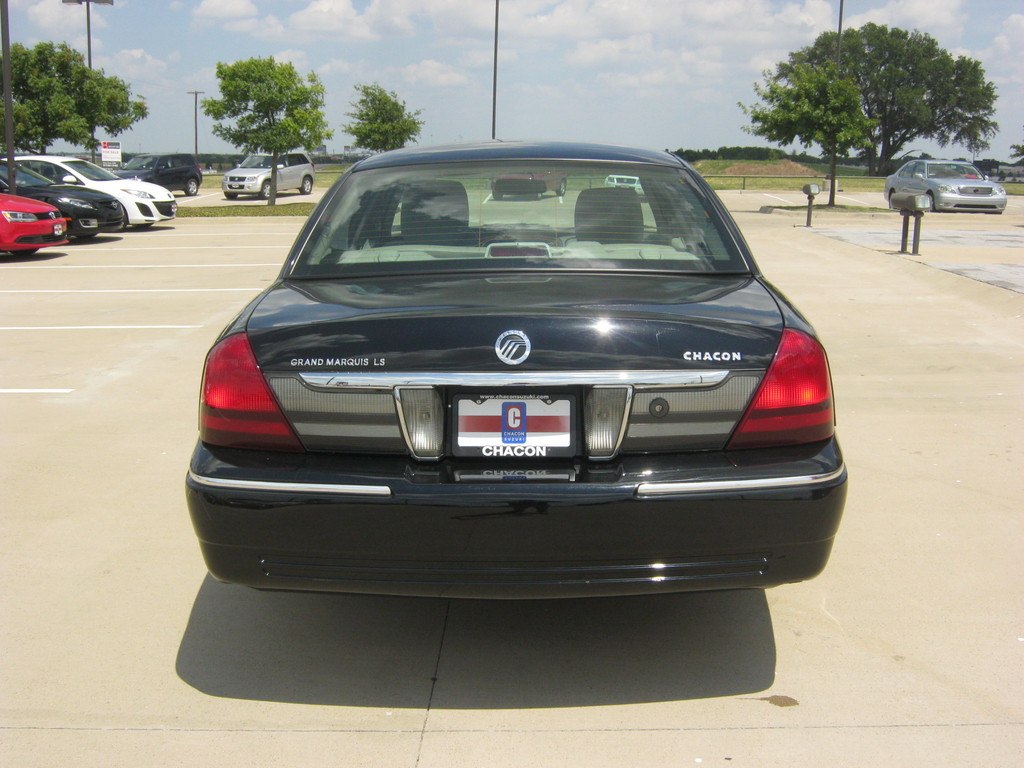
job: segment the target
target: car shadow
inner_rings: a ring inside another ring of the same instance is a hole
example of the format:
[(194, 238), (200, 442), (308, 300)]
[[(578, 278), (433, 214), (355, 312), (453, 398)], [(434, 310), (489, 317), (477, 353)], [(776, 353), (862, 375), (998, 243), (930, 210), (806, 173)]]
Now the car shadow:
[(143, 234), (164, 231), (173, 231), (174, 227), (173, 220), (166, 220), (159, 223), (139, 225), (129, 225), (123, 228), (119, 233), (123, 235), (138, 234)]
[(12, 252), (0, 251), (0, 260), (6, 264), (15, 263), (32, 263), (49, 261), (62, 258), (68, 255), (66, 251), (60, 250), (46, 250), (31, 253), (19, 252)]
[(71, 238), (70, 244), (77, 246), (86, 246), (99, 244), (104, 245), (118, 242), (124, 239), (120, 230), (117, 234), (113, 233), (99, 234), (83, 238)]
[(277, 702), (388, 708), (480, 709), (572, 707), (697, 699), (755, 693), (769, 688), (774, 682), (776, 653), (768, 603), (762, 590), (549, 601), (496, 601), (425, 599), (304, 593), (263, 592), (219, 583), (208, 576), (201, 586), (179, 648), (175, 669), (184, 682), (211, 696)]

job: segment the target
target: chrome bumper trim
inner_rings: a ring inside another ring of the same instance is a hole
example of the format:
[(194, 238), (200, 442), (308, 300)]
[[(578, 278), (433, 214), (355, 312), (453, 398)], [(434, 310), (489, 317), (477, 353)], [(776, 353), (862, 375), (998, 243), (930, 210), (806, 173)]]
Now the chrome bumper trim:
[(714, 492), (739, 492), (773, 490), (804, 486), (811, 486), (829, 483), (839, 479), (846, 473), (845, 465), (832, 472), (823, 474), (774, 478), (762, 478), (746, 480), (677, 482), (661, 483), (640, 483), (636, 489), (636, 497), (647, 497), (694, 494)]
[(529, 386), (560, 386), (629, 385), (642, 389), (697, 387), (712, 387), (724, 381), (730, 374), (729, 370), (706, 371), (622, 371), (524, 372), (520, 371), (439, 373), (433, 372), (390, 373), (350, 372), (315, 373), (305, 372), (299, 374), (302, 381), (309, 386), (328, 389), (337, 388), (390, 388), (397, 387), (454, 386), (484, 388), (499, 388)]
[(392, 492), (389, 486), (300, 483), (223, 479), (200, 476), (189, 470), (188, 478), (199, 486), (217, 489), (284, 492), (319, 493), (343, 495), (390, 497)]

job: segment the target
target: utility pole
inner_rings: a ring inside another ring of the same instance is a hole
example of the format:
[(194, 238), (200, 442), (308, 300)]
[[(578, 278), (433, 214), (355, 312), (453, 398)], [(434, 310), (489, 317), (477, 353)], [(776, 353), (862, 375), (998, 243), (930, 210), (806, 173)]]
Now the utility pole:
[(11, 79), (8, 0), (0, 0), (0, 22), (2, 22), (2, 55), (3, 59), (2, 70), (2, 75), (4, 110), (4, 131), (6, 147), (6, 159), (8, 186), (8, 192), (13, 195), (17, 195), (16, 178), (16, 167), (14, 161), (13, 99)]
[[(835, 203), (837, 180), (837, 158), (834, 148), (830, 157), (830, 169), (829, 173), (830, 177), (829, 192), (829, 207), (834, 207)], [(841, 58), (841, 44), (844, 6), (844, 0), (839, 0), (839, 11), (838, 28), (835, 57), (837, 76), (841, 76), (840, 68)]]
[(188, 91), (187, 93), (194, 95), (194, 153), (197, 163), (199, 162), (198, 157), (199, 154), (198, 149), (198, 95), (205, 94), (205, 92), (196, 90), (198, 91)]
[[(74, 5), (85, 5), (86, 9), (87, 33), (87, 58), (88, 68), (92, 71), (91, 36), (91, 4), (95, 3), (112, 6), (115, 0), (62, 0), (63, 4)], [(90, 149), (90, 158), (94, 163), (96, 159), (95, 146), (95, 127), (93, 127), (92, 133), (93, 145)]]
[(496, 96), (497, 81), (498, 32), (499, 10), (500, 0), (495, 0), (494, 48), (493, 61), (492, 100), (492, 124), (491, 137), (493, 141), (496, 137)]

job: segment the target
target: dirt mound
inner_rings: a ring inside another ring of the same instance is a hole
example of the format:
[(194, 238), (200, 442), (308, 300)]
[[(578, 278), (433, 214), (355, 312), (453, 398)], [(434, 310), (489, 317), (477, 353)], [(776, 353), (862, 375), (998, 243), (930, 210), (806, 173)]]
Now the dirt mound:
[(799, 163), (786, 159), (769, 163), (761, 162), (738, 162), (721, 171), (721, 175), (748, 176), (764, 175), (769, 176), (814, 176), (818, 175), (815, 171)]

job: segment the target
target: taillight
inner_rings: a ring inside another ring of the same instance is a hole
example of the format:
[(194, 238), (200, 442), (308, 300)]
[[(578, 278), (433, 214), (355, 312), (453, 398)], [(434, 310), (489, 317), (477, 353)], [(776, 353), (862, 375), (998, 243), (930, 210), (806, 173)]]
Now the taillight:
[(266, 383), (257, 363), (246, 334), (240, 333), (225, 338), (212, 349), (207, 357), (204, 373), (200, 411), (200, 438), (203, 442), (220, 446), (297, 452), (304, 450)]
[(792, 329), (785, 329), (773, 360), (752, 401), (728, 445), (729, 449), (753, 448), (808, 443), (830, 438), (834, 431), (834, 419), (830, 378), (825, 352), (818, 342), (806, 334)]

